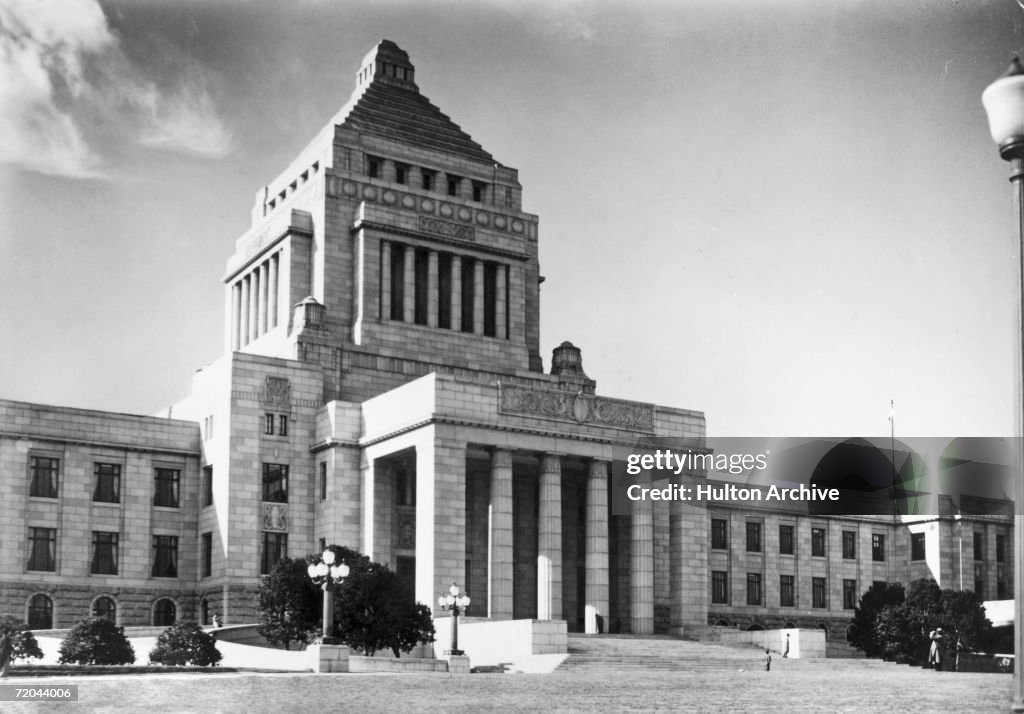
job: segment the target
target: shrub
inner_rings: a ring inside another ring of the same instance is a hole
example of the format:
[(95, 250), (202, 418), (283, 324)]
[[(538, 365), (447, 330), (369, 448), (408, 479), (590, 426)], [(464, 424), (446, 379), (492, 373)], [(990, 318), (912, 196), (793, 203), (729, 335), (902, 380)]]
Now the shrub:
[(9, 615), (0, 616), (0, 631), (6, 632), (12, 645), (12, 659), (42, 658), (43, 654), (33, 634), (25, 622)]
[(82, 621), (75, 625), (61, 643), (59, 651), (59, 663), (95, 664), (104, 665), (117, 665), (134, 663), (136, 654), (124, 634), (124, 629), (103, 618), (91, 618)]
[(158, 638), (156, 645), (149, 655), (150, 662), (156, 664), (177, 665), (216, 666), (223, 657), (216, 646), (216, 638), (202, 630), (196, 622), (184, 621), (167, 628)]
[(307, 563), (303, 558), (283, 559), (277, 563), (268, 577), (263, 579), (258, 593), (259, 631), (272, 646), (290, 649), (291, 643), (309, 643), (320, 629), (321, 614), (321, 590), (314, 585), (307, 573)]

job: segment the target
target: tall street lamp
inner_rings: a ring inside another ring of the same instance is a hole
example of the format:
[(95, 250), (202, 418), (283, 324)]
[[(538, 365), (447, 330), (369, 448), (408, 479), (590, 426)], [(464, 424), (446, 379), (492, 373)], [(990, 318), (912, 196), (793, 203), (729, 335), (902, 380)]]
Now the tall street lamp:
[[(992, 137), (999, 147), (1001, 157), (1011, 164), (1010, 180), (1014, 187), (1018, 233), (1018, 254), (1019, 268), (1017, 297), (1019, 306), (1017, 331), (1020, 367), (1017, 377), (1018, 428), (1024, 429), (1024, 380), (1024, 67), (1016, 57), (1006, 72), (983, 91), (982, 100), (988, 119)], [(1015, 635), (1014, 690), (1012, 711), (1024, 712), (1024, 682), (1021, 671), (1024, 667), (1024, 600), (1024, 520), (1021, 515), (1024, 505), (1024, 472), (1016, 478), (1014, 520), (1014, 619)], [(1024, 469), (1024, 434), (1018, 434), (1018, 467)]]
[(451, 632), (451, 644), (450, 649), (444, 654), (460, 656), (465, 654), (458, 647), (458, 619), (460, 612), (464, 611), (470, 604), (471, 600), (468, 594), (460, 594), (460, 589), (454, 582), (449, 589), (448, 594), (439, 596), (438, 601), (439, 606), (445, 611), (451, 610), (453, 617)]
[(340, 639), (332, 635), (334, 615), (332, 592), (332, 585), (342, 582), (349, 574), (349, 566), (344, 563), (335, 563), (335, 553), (327, 548), (320, 557), (319, 561), (311, 563), (307, 570), (309, 576), (315, 584), (321, 586), (323, 593), (322, 644), (331, 645), (341, 644)]

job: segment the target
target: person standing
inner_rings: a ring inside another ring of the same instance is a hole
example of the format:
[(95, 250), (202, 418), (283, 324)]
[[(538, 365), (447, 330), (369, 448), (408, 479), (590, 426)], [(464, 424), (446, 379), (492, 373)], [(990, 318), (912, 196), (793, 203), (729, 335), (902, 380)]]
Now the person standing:
[(787, 658), (790, 650), (790, 635), (791, 634), (787, 633), (785, 642), (784, 649), (782, 656), (783, 658)]
[(764, 667), (765, 671), (770, 671), (771, 661), (771, 654), (769, 649), (766, 649), (765, 652)]

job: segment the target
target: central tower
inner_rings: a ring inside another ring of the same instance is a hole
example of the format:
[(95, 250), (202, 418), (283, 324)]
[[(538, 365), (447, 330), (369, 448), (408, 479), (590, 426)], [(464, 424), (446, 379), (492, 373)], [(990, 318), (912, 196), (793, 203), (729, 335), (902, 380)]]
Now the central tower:
[(363, 59), (352, 96), (284, 173), (257, 192), (251, 228), (238, 242), (225, 276), (228, 307), (227, 349), (316, 363), (324, 367), (324, 400), (362, 401), (429, 372), (473, 371), (485, 380), (543, 371), (539, 350), (539, 275), (536, 216), (523, 212), (517, 170), (502, 165), (420, 92), (408, 54), (391, 41), (383, 40)]

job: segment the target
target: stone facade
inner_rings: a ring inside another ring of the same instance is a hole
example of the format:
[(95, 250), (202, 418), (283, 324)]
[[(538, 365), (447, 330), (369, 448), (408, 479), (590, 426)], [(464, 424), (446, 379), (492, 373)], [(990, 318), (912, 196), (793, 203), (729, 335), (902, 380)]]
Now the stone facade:
[[(122, 625), (143, 625), (176, 618), (209, 619), (215, 611), (227, 625), (255, 620), (255, 589), (279, 556), (301, 557), (330, 543), (350, 546), (395, 569), (418, 601), (432, 604), (455, 581), (473, 595), (467, 616), (498, 621), (540, 619), (573, 631), (676, 632), (724, 620), (749, 625), (843, 621), (843, 580), (855, 580), (861, 592), (875, 579), (904, 580), (926, 571), (953, 577), (949, 514), (903, 526), (891, 521), (819, 519), (726, 506), (711, 511), (678, 503), (635, 503), (627, 513), (613, 512), (613, 478), (627, 452), (644, 440), (667, 436), (703, 448), (706, 422), (701, 412), (600, 396), (573, 344), (561, 343), (545, 373), (539, 346), (538, 218), (523, 211), (518, 172), (498, 162), (420, 93), (409, 57), (393, 43), (384, 40), (364, 58), (352, 97), (284, 172), (257, 192), (250, 229), (237, 240), (225, 272), (225, 355), (195, 374), (190, 395), (162, 419), (0, 401), (0, 463), (6, 498), (0, 505), (0, 609), (60, 628), (103, 608)], [(872, 533), (885, 532), (892, 556), (882, 564), (841, 558), (834, 549), (846, 528), (856, 531), (858, 554), (870, 553)], [(1008, 528), (1005, 518), (971, 525), (993, 557)], [(922, 563), (907, 559), (911, 532), (925, 532), (931, 555)], [(796, 556), (777, 555), (778, 525), (794, 525)], [(993, 590), (1005, 580), (1002, 566), (986, 561), (977, 572)], [(743, 538), (749, 521), (762, 527), (762, 552), (747, 552)], [(826, 528), (829, 555), (811, 557), (811, 528)], [(759, 575), (762, 600), (748, 605), (739, 580)], [(780, 579), (793, 575), (797, 603), (779, 606)], [(712, 523), (727, 521), (727, 547), (711, 547)], [(824, 608), (808, 604), (818, 576), (826, 578)], [(718, 572), (727, 576), (725, 601), (713, 595)], [(174, 473), (174, 504), (162, 493)], [(106, 493), (116, 473), (119, 493)]]

